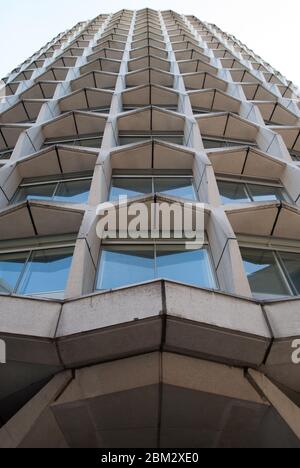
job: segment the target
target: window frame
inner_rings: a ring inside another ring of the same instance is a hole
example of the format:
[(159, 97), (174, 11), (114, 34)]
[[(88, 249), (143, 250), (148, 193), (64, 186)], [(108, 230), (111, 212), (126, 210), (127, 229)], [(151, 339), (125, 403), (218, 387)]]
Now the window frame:
[[(67, 248), (73, 248), (73, 256), (74, 254), (77, 237), (76, 233), (71, 235), (40, 237), (36, 239), (29, 238), (25, 239), (20, 239), (13, 241), (0, 241), (0, 262), (2, 255), (11, 254), (27, 254), (27, 255), (15, 286), (11, 292), (6, 294), (19, 295), (25, 297), (51, 297), (51, 291), (43, 296), (42, 293), (38, 294), (24, 294), (17, 292), (21, 284), (28, 265), (35, 252), (47, 250), (48, 251)], [(53, 293), (64, 292), (62, 291), (53, 291)], [(3, 291), (0, 295), (6, 295)]]
[[(118, 146), (124, 146), (130, 144), (134, 144), (145, 141), (151, 141), (155, 140), (164, 141), (167, 143), (171, 143), (183, 146), (185, 145), (185, 133), (183, 129), (182, 132), (174, 131), (175, 132), (169, 131), (149, 131), (132, 132), (130, 131), (119, 131), (118, 136)], [(137, 140), (136, 142), (126, 143), (122, 143), (123, 138), (136, 138)], [(183, 139), (181, 143), (172, 142), (173, 137), (175, 139), (175, 137)]]
[[(294, 241), (276, 238), (272, 239), (256, 236), (240, 235), (237, 237), (239, 248), (245, 248), (260, 251), (268, 251), (272, 252), (282, 279), (286, 285), (291, 294), (287, 296), (275, 295), (271, 295), (271, 298), (276, 299), (283, 297), (300, 297), (300, 291), (299, 294), (282, 259), (280, 253), (287, 253), (300, 255), (300, 241)], [(253, 296), (259, 298), (264, 298), (264, 293), (258, 294), (253, 293)], [(266, 295), (266, 299), (270, 298), (270, 295)], [(243, 261), (242, 253), (241, 251), (242, 263)], [(247, 280), (246, 271), (244, 269)]]
[[(85, 146), (83, 145), (76, 145), (76, 142), (88, 141), (92, 140), (97, 139), (101, 140), (99, 148), (101, 147), (103, 139), (104, 134), (105, 133), (102, 132), (94, 134), (86, 134), (81, 136), (79, 135), (72, 135), (64, 137), (52, 138), (45, 139), (43, 144), (43, 148), (47, 148), (51, 146), (58, 145), (63, 145), (65, 144), (69, 146)], [(70, 143), (71, 141), (71, 144), (67, 144)]]
[[(138, 104), (133, 105), (127, 104), (123, 104), (122, 107), (122, 112), (128, 112), (142, 109), (148, 106), (148, 104), (142, 104), (138, 105)], [(158, 107), (171, 111), (176, 112), (178, 112), (178, 105), (172, 105), (164, 104), (160, 104)]]
[(215, 112), (210, 109), (206, 108), (202, 108), (198, 106), (194, 106), (191, 104), (192, 109), (193, 113), (193, 114), (197, 115), (204, 114), (209, 114), (213, 112)]
[[(216, 146), (215, 148), (225, 148), (235, 147), (242, 146), (246, 147), (257, 148), (258, 146), (257, 142), (252, 142), (244, 140), (240, 140), (231, 138), (216, 136), (208, 135), (210, 136), (202, 135), (202, 141), (205, 140), (214, 141), (222, 143), (228, 143), (228, 144), (221, 146)], [(205, 148), (205, 146), (204, 145), (204, 149), (209, 150), (214, 148), (214, 147), (209, 148)], [(233, 146), (229, 144), (232, 142)]]
[[(75, 109), (82, 112), (90, 112), (97, 113), (101, 114), (101, 113), (105, 114), (109, 114), (111, 109), (111, 106), (100, 106), (96, 107), (88, 107), (79, 109)], [(68, 111), (65, 112), (68, 113)]]
[[(104, 264), (103, 250), (107, 247), (111, 246), (134, 247), (142, 248), (143, 247), (152, 247), (154, 254), (154, 274), (153, 281), (163, 279), (155, 276), (157, 269), (156, 259), (157, 257), (157, 246), (163, 245), (166, 246), (173, 246), (184, 247), (186, 243), (173, 239), (162, 240), (140, 239), (138, 243), (136, 240), (117, 240), (107, 240), (101, 243), (94, 284), (94, 292), (104, 292), (108, 289), (97, 289), (98, 282), (100, 275), (103, 275), (103, 262)], [(220, 291), (220, 285), (209, 242), (206, 232), (205, 235), (205, 240), (201, 249), (196, 250), (205, 250), (207, 254), (207, 259), (209, 267), (211, 278), (214, 284), (214, 288), (202, 287), (187, 283), (181, 283), (188, 286), (193, 287), (212, 290), (213, 291)], [(149, 281), (142, 281), (138, 283), (125, 284), (116, 288), (110, 288), (113, 289), (119, 289), (132, 287)], [(187, 250), (188, 253), (191, 250)]]
[(199, 196), (198, 192), (196, 188), (194, 175), (192, 171), (185, 171), (186, 173), (182, 170), (176, 174), (176, 171), (166, 171), (166, 172), (158, 170), (158, 171), (145, 170), (143, 173), (138, 174), (139, 171), (117, 172), (112, 174), (110, 186), (109, 191), (108, 200), (110, 201), (111, 194), (113, 187), (113, 183), (114, 179), (152, 179), (152, 191), (144, 195), (147, 195), (159, 193), (155, 191), (155, 182), (154, 182), (156, 178), (175, 179), (190, 179), (193, 192), (195, 197), (192, 201), (199, 202)]
[[(202, 115), (214, 113), (220, 112), (224, 112), (224, 108), (223, 110), (221, 109), (219, 110), (211, 108), (203, 108), (196, 106), (194, 106), (192, 105), (193, 114), (196, 115)], [(238, 115), (238, 112), (236, 111), (231, 111), (232, 114)]]
[(289, 149), (289, 151), (290, 155), (293, 160), (293, 161), (298, 162), (300, 162), (300, 151), (292, 150), (294, 149)]
[[(281, 190), (285, 202), (289, 203), (294, 204), (294, 202), (291, 197), (286, 188), (280, 180), (272, 180), (270, 181), (266, 179), (262, 179), (247, 177), (237, 177), (224, 175), (216, 173), (217, 186), (219, 181), (222, 182), (228, 182), (238, 184), (243, 186), (244, 190), (250, 201), (248, 202), (239, 202), (242, 203), (265, 203), (269, 201), (255, 201), (251, 192), (251, 189), (249, 189), (249, 185), (256, 185), (264, 187), (273, 187)], [(222, 196), (219, 190), (221, 200)], [(278, 199), (277, 201), (282, 201)]]
[[(93, 172), (88, 171), (83, 175), (85, 173), (63, 174), (46, 177), (28, 178), (22, 180), (14, 194), (10, 202), (10, 206), (17, 203), (22, 203), (15, 201), (18, 195), (19, 191), (23, 188), (43, 186), (54, 184), (56, 184), (56, 186), (51, 197), (45, 197), (45, 200), (49, 201), (53, 201), (59, 189), (59, 187), (62, 183), (71, 182), (81, 181), (86, 180), (90, 180), (92, 185), (93, 176)], [(65, 203), (63, 202), (57, 202), (60, 203)]]
[(10, 159), (13, 153), (14, 149), (12, 148), (7, 148), (0, 150), (0, 161), (6, 161)]

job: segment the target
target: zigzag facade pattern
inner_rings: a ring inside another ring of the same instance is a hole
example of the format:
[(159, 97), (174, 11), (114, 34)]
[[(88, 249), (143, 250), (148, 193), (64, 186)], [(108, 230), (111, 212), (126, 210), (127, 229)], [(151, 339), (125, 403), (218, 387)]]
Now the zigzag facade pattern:
[[(293, 344), (300, 336), (299, 303), (295, 279), (288, 294), (255, 297), (240, 249), (252, 246), (300, 254), (300, 94), (297, 88), (236, 38), (195, 17), (146, 9), (101, 15), (59, 35), (5, 78), (6, 98), (0, 102), (0, 251), (9, 254), (12, 244), (21, 253), (23, 239), (33, 252), (55, 237), (56, 247), (74, 248), (64, 295), (23, 295), (19, 289), (0, 291), (0, 337), (7, 345), (7, 365), (0, 365), (0, 447), (291, 447), (300, 447), (300, 366), (292, 362)], [(164, 278), (111, 290), (95, 291), (102, 246), (96, 234), (97, 206), (108, 200), (112, 177), (121, 171), (191, 174), (198, 199), (205, 204), (207, 234), (215, 283), (212, 288), (199, 288)], [(90, 181), (89, 197), (82, 204), (30, 198), (16, 202), (17, 188), (37, 180), (69, 181), (71, 173), (75, 182), (80, 174)], [(219, 182), (247, 184), (248, 203), (224, 203)], [(273, 200), (255, 197), (249, 188), (258, 181), (285, 194)], [(299, 274), (298, 266), (291, 276)]]

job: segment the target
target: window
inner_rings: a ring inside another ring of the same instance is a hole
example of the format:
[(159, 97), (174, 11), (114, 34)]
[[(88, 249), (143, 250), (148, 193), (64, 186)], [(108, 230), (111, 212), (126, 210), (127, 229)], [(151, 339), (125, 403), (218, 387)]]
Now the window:
[(163, 194), (191, 200), (196, 200), (197, 198), (194, 187), (192, 175), (151, 175), (144, 174), (142, 175), (117, 175), (113, 176), (110, 194), (110, 201), (118, 201), (121, 196), (133, 197), (148, 194), (162, 193)]
[(28, 296), (38, 296), (56, 298), (63, 298), (70, 268), (74, 249), (74, 239), (71, 244), (65, 245), (53, 245), (47, 244), (43, 247), (25, 247), (23, 251), (14, 251), (4, 252), (0, 250), (0, 293), (13, 293)]
[(203, 143), (205, 149), (209, 149), (225, 147), (231, 147), (244, 146), (257, 147), (256, 143), (252, 141), (252, 142), (225, 138), (205, 137), (205, 135), (202, 139)]
[(285, 126), (285, 123), (282, 123), (269, 120), (264, 120), (265, 124), (269, 126), (275, 126), (273, 125), (280, 126)]
[[(155, 83), (155, 81), (152, 82), (152, 84), (156, 84), (163, 86), (166, 88), (173, 89), (174, 85), (173, 80), (173, 75), (168, 81), (166, 80), (162, 83), (160, 79), (158, 78)], [(131, 89), (141, 85), (145, 84), (145, 81), (140, 80), (140, 82), (139, 83), (131, 84), (130, 82), (126, 81), (126, 89)], [(136, 73), (134, 72), (129, 72), (132, 73)], [(171, 83), (170, 81), (171, 79)], [(192, 87), (191, 89), (193, 89)], [(198, 89), (197, 87), (196, 89)]]
[(91, 107), (79, 109), (78, 110), (86, 112), (103, 113), (109, 113), (110, 111), (110, 106), (104, 106), (102, 107), (94, 107), (96, 108)]
[[(193, 112), (195, 114), (208, 114), (214, 112), (224, 112), (221, 110), (217, 110), (213, 109), (203, 108), (195, 106), (192, 106)], [(236, 112), (232, 112), (231, 110), (231, 113), (235, 113), (236, 115)]]
[(6, 160), (10, 159), (11, 156), (13, 152), (13, 149), (1, 149), (0, 152), (0, 160)]
[(210, 111), (212, 110), (201, 108), (202, 107), (193, 106), (192, 105), (193, 113), (196, 114), (207, 114), (213, 111)]
[(74, 203), (87, 203), (89, 195), (90, 187), (92, 178), (92, 174), (86, 172), (85, 174), (61, 175), (52, 178), (26, 179), (22, 182), (12, 200), (12, 204), (23, 202), (27, 200), (49, 200), (57, 202)]
[(246, 273), (254, 296), (267, 298), (268, 297), (295, 296), (300, 295), (300, 253), (294, 253), (272, 250), (242, 247), (241, 252)]
[(300, 159), (300, 151), (290, 150), (289, 151), (291, 156), (294, 161), (298, 161), (299, 163)]
[(221, 198), (223, 204), (245, 203), (252, 202), (277, 201), (284, 201), (291, 202), (291, 199), (285, 191), (283, 187), (277, 184), (269, 185), (268, 183), (248, 181), (250, 182), (245, 182), (233, 180), (227, 180), (218, 178), (217, 182)]
[[(136, 105), (123, 105), (123, 112), (125, 112), (140, 109), (148, 106), (150, 104), (144, 103), (146, 104)], [(165, 104), (161, 103), (160, 105), (159, 103), (159, 107), (165, 109), (176, 112), (178, 111), (178, 107), (177, 105)]]
[(152, 140), (156, 139), (161, 140), (180, 145), (184, 144), (184, 132), (148, 132), (119, 132), (119, 142), (121, 146), (124, 145), (135, 143), (142, 141), (151, 139)]
[(44, 147), (61, 144), (63, 145), (74, 146), (90, 147), (95, 148), (100, 148), (102, 143), (102, 139), (103, 135), (101, 134), (93, 134), (91, 135), (84, 135), (80, 136), (78, 135), (66, 137), (56, 138), (51, 138), (44, 141)]
[(96, 288), (98, 290), (105, 290), (148, 281), (158, 278), (162, 278), (176, 281), (200, 287), (212, 288), (216, 288), (216, 281), (213, 271), (209, 251), (207, 247), (196, 250), (186, 250), (184, 245), (154, 244), (146, 245), (104, 245), (101, 254), (100, 265)]

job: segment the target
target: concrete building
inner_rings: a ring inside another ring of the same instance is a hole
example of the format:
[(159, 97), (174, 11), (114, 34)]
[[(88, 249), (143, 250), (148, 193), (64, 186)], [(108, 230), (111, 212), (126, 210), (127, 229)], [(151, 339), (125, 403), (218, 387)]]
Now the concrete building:
[[(0, 365), (0, 447), (147, 447), (151, 448), (252, 447), (300, 447), (300, 186), (300, 94), (294, 85), (234, 37), (221, 31), (217, 26), (170, 11), (143, 10), (101, 15), (58, 36), (4, 79), (6, 95), (0, 106), (0, 339), (8, 362)], [(124, 194), (141, 203), (151, 201), (182, 204), (187, 200), (205, 204), (205, 242), (202, 248), (186, 251), (183, 238), (164, 242), (105, 242), (97, 236), (98, 205), (109, 200), (118, 208), (118, 195)]]

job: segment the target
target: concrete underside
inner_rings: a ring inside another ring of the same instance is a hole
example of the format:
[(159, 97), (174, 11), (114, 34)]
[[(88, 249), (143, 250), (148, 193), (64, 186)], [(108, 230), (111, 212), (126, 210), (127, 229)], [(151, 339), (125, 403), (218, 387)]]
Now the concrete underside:
[(0, 430), (0, 447), (115, 448), (211, 448), (277, 447), (300, 448), (300, 441), (295, 432), (300, 428), (294, 427), (291, 418), (296, 406), (268, 381), (269, 388), (260, 384), (260, 374), (255, 371), (245, 372), (241, 369), (171, 353), (156, 352), (84, 368), (72, 372), (65, 371), (58, 374), (18, 413)]
[[(0, 337), (6, 341), (8, 363), (0, 366), (0, 446), (7, 447), (204, 447), (300, 447), (300, 378), (299, 365), (292, 364), (291, 355), (293, 338), (300, 335), (295, 318), (298, 314), (299, 300), (282, 301), (264, 304), (241, 298), (166, 281), (159, 280), (152, 282), (63, 302), (46, 301), (16, 297), (1, 298), (3, 326)], [(292, 328), (287, 325), (287, 316), (296, 325)]]

